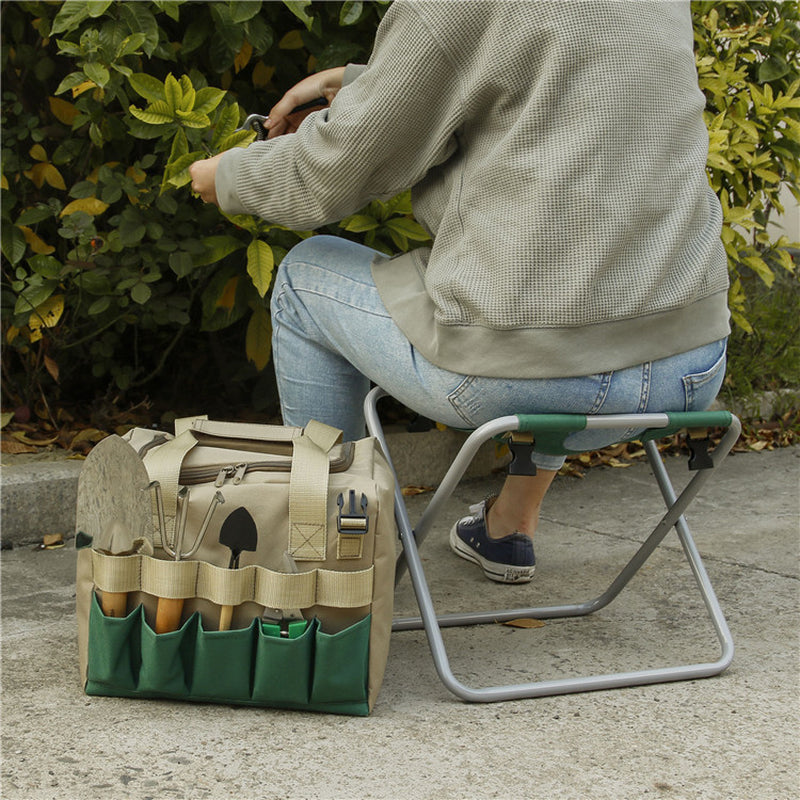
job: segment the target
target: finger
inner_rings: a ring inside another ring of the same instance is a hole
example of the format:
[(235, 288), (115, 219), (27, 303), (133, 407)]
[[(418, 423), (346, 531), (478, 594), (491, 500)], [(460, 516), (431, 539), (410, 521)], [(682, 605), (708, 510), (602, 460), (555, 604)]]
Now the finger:
[(292, 109), (302, 102), (292, 88), (270, 109), (267, 123), (269, 127), (281, 122), (286, 117), (291, 113)]
[(285, 117), (283, 119), (272, 121), (271, 119), (268, 127), (268, 140), (284, 134), (288, 132), (289, 124)]

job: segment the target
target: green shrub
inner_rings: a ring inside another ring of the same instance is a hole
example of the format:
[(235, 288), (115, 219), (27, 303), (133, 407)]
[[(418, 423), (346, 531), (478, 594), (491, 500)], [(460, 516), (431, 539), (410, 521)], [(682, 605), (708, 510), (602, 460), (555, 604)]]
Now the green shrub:
[(710, 136), (708, 170), (711, 184), (720, 198), (724, 213), (723, 240), (727, 251), (732, 284), (729, 299), (734, 324), (747, 333), (752, 333), (752, 312), (748, 310), (748, 294), (764, 299), (764, 292), (756, 289), (754, 282), (771, 287), (777, 274), (795, 270), (785, 236), (773, 241), (766, 229), (772, 214), (784, 212), (778, 193), (785, 184), (800, 203), (800, 12), (796, 3), (753, 2), (694, 2), (696, 57), (700, 86), (707, 99), (706, 119)]
[[(169, 1), (114, 3), (104, 0), (69, 0), (65, 3), (27, 2), (2, 4), (3, 105), (2, 120), (3, 386), (6, 404), (29, 404), (38, 399), (88, 403), (102, 393), (133, 399), (151, 391), (164, 405), (197, 402), (243, 403), (251, 388), (260, 407), (270, 399), (268, 291), (275, 266), (291, 246), (311, 232), (294, 232), (247, 217), (231, 219), (191, 197), (187, 167), (196, 159), (252, 140), (253, 132), (237, 131), (247, 112), (265, 112), (287, 88), (313, 70), (367, 58), (384, 3), (226, 2), (189, 4)], [(408, 196), (375, 205), (330, 231), (364, 240), (390, 253), (427, 236), (411, 218)]]
[[(4, 405), (88, 406), (97, 398), (133, 404), (149, 394), (159, 409), (220, 412), (249, 405), (265, 410), (274, 400), (274, 381), (269, 363), (269, 288), (275, 266), (291, 246), (311, 232), (295, 232), (249, 218), (229, 218), (190, 196), (187, 167), (197, 157), (248, 141), (249, 133), (236, 131), (247, 113), (267, 111), (285, 90), (311, 71), (367, 58), (386, 2), (219, 2), (68, 0), (64, 2), (2, 2), (2, 373)], [(751, 330), (763, 321), (751, 307), (793, 270), (783, 240), (771, 242), (765, 229), (771, 213), (781, 210), (777, 190), (782, 181), (798, 196), (800, 77), (798, 73), (798, 13), (796, 3), (706, 3), (694, 3), (697, 58), (711, 134), (709, 177), (725, 208), (725, 240), (733, 281), (731, 303), (739, 329)], [(407, 193), (385, 204), (377, 202), (326, 231), (353, 238), (389, 253), (417, 246), (426, 234), (413, 220)]]

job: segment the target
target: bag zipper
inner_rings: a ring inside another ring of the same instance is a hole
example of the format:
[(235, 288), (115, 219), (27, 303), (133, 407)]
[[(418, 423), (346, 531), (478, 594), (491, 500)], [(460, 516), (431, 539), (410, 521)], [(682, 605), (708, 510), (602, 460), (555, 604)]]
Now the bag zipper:
[[(288, 457), (281, 461), (242, 462), (237, 464), (219, 465), (211, 465), (199, 467), (185, 467), (180, 471), (179, 482), (184, 485), (199, 484), (214, 480), (214, 486), (218, 488), (231, 478), (234, 485), (239, 485), (247, 473), (255, 472), (291, 472), (292, 460)], [(354, 447), (352, 442), (347, 442), (342, 447), (342, 455), (330, 461), (330, 473), (346, 471), (352, 465), (354, 454)]]

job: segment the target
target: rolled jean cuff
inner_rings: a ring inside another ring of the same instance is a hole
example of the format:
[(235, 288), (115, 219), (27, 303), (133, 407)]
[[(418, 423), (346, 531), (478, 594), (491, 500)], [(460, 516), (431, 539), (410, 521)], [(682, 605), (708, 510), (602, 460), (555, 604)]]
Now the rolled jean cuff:
[(531, 461), (535, 465), (537, 469), (557, 471), (562, 467), (566, 460), (566, 456), (552, 455), (534, 452), (531, 457)]

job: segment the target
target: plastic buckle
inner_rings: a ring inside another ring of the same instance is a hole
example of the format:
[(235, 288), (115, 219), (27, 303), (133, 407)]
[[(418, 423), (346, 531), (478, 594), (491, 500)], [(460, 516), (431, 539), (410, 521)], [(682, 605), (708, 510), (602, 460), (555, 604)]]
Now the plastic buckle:
[(366, 495), (362, 493), (360, 501), (361, 514), (358, 514), (356, 507), (356, 491), (351, 489), (349, 492), (349, 506), (348, 513), (343, 513), (344, 505), (345, 501), (342, 493), (338, 494), (337, 503), (339, 510), (337, 520), (337, 529), (339, 533), (350, 534), (367, 534), (369, 526), (369, 519), (366, 512), (368, 503)]
[(534, 448), (534, 441), (531, 434), (511, 434), (508, 444), (512, 456), (512, 460), (508, 466), (508, 475), (516, 475), (535, 476), (537, 473), (536, 467), (532, 460)]
[(706, 429), (701, 429), (697, 430), (687, 430), (687, 442), (690, 452), (688, 467), (691, 471), (713, 468), (714, 464), (709, 452), (710, 437), (709, 437)]

